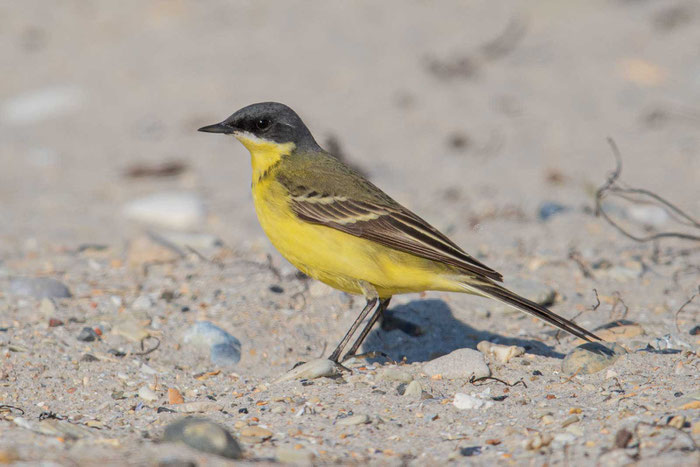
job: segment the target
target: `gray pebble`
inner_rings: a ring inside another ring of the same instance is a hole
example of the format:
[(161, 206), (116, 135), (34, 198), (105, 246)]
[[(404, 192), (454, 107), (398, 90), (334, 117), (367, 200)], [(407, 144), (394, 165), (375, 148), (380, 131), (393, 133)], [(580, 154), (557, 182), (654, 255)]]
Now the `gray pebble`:
[(222, 367), (231, 367), (236, 365), (241, 360), (240, 345), (237, 347), (229, 343), (218, 344), (213, 345), (210, 350), (210, 360), (216, 365)]
[(411, 381), (406, 387), (403, 395), (405, 396), (412, 397), (419, 397), (421, 396), (423, 391), (422, 387), (420, 383), (416, 381)]
[(440, 375), (444, 378), (451, 379), (471, 378), (473, 376), (477, 379), (492, 375), (489, 368), (482, 353), (472, 349), (463, 348), (455, 350), (449, 354), (430, 361), (423, 366), (423, 369), (428, 376), (432, 376)]
[(10, 280), (9, 289), (10, 293), (22, 296), (30, 296), (38, 299), (47, 298), (67, 298), (73, 296), (67, 286), (55, 279), (48, 277), (17, 277)]
[(82, 329), (77, 337), (77, 340), (84, 342), (90, 342), (94, 341), (99, 338), (99, 336), (92, 328), (88, 327), (87, 327), (82, 328)]
[(199, 321), (187, 330), (184, 335), (184, 343), (197, 347), (208, 348), (210, 351), (210, 360), (216, 365), (229, 367), (235, 365), (240, 361), (241, 355), (241, 344), (239, 340), (221, 328), (208, 321)]
[(622, 355), (628, 353), (625, 349), (619, 345), (614, 343), (599, 343), (586, 343), (576, 347), (567, 354), (562, 363), (562, 371), (567, 374), (572, 375), (575, 373), (580, 374), (590, 374), (595, 373), (611, 365)]
[(170, 424), (166, 427), (163, 440), (167, 442), (182, 442), (193, 448), (201, 451), (215, 454), (232, 459), (240, 459), (242, 456), (242, 451), (240, 446), (236, 440), (226, 429), (219, 425), (206, 419), (198, 418), (188, 417)]
[(541, 204), (538, 210), (538, 218), (542, 221), (546, 221), (555, 215), (563, 213), (570, 210), (568, 207), (556, 202), (546, 201)]

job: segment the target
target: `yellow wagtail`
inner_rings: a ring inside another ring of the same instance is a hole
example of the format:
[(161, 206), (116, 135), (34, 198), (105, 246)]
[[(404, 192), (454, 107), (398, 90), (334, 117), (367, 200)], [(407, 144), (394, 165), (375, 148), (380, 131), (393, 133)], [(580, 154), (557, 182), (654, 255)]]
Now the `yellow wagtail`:
[(502, 275), (469, 255), (443, 234), (394, 200), (373, 184), (320, 147), (298, 115), (284, 104), (268, 102), (250, 105), (236, 112), (222, 122), (200, 128), (203, 132), (232, 134), (250, 151), (252, 166), (252, 193), (259, 221), (268, 238), (284, 257), (304, 273), (337, 289), (353, 294), (363, 294), (367, 304), (329, 359), (336, 362), (354, 333), (372, 309), (376, 308), (364, 329), (344, 358), (354, 355), (395, 294), (433, 290), (469, 293), (498, 300), (533, 315), (584, 340), (600, 339), (592, 333), (542, 306), (518, 295), (499, 285)]

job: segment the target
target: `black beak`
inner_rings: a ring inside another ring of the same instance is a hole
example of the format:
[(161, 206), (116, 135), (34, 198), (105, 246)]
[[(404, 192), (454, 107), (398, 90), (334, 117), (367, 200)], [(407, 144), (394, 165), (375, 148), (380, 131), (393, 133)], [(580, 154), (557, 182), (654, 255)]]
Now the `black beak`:
[(225, 124), (222, 122), (216, 124), (205, 126), (198, 129), (198, 131), (212, 133), (216, 133), (231, 134), (236, 130), (234, 128)]

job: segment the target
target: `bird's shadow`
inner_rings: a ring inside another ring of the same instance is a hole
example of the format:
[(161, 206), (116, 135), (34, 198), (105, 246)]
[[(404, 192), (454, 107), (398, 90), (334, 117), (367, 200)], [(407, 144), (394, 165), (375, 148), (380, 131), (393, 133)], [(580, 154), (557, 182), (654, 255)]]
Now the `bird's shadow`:
[(540, 341), (506, 336), (487, 331), (478, 330), (466, 324), (455, 317), (447, 303), (439, 299), (428, 299), (424, 300), (416, 300), (386, 310), (381, 327), (376, 327), (368, 336), (363, 346), (364, 351), (382, 352), (397, 362), (405, 358), (408, 363), (427, 361), (461, 348), (475, 348), (479, 342), (485, 340), (505, 345), (516, 345), (524, 348), (527, 353), (553, 358), (561, 359), (565, 356)]

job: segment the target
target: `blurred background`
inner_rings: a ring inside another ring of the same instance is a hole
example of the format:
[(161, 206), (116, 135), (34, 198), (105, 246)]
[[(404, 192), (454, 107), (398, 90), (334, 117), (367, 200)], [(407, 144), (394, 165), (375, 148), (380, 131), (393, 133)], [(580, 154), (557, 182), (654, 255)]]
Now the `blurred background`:
[(605, 137), (614, 137), (624, 154), (624, 181), (658, 192), (694, 213), (700, 209), (700, 3), (686, 0), (488, 1), (386, 1), (382, 2), (266, 1), (5, 1), (0, 2), (0, 52), (4, 71), (0, 76), (0, 253), (32, 244), (71, 245), (118, 242), (145, 224), (212, 233), (231, 245), (264, 244), (251, 201), (249, 155), (234, 139), (196, 132), (199, 126), (215, 123), (249, 103), (272, 100), (288, 104), (300, 114), (321, 144), (362, 169), (376, 184), (467, 246), (489, 242), (489, 218), (504, 218), (510, 232), (523, 219), (536, 219), (542, 202), (550, 202), (577, 209), (592, 205), (592, 193), (615, 165)]

